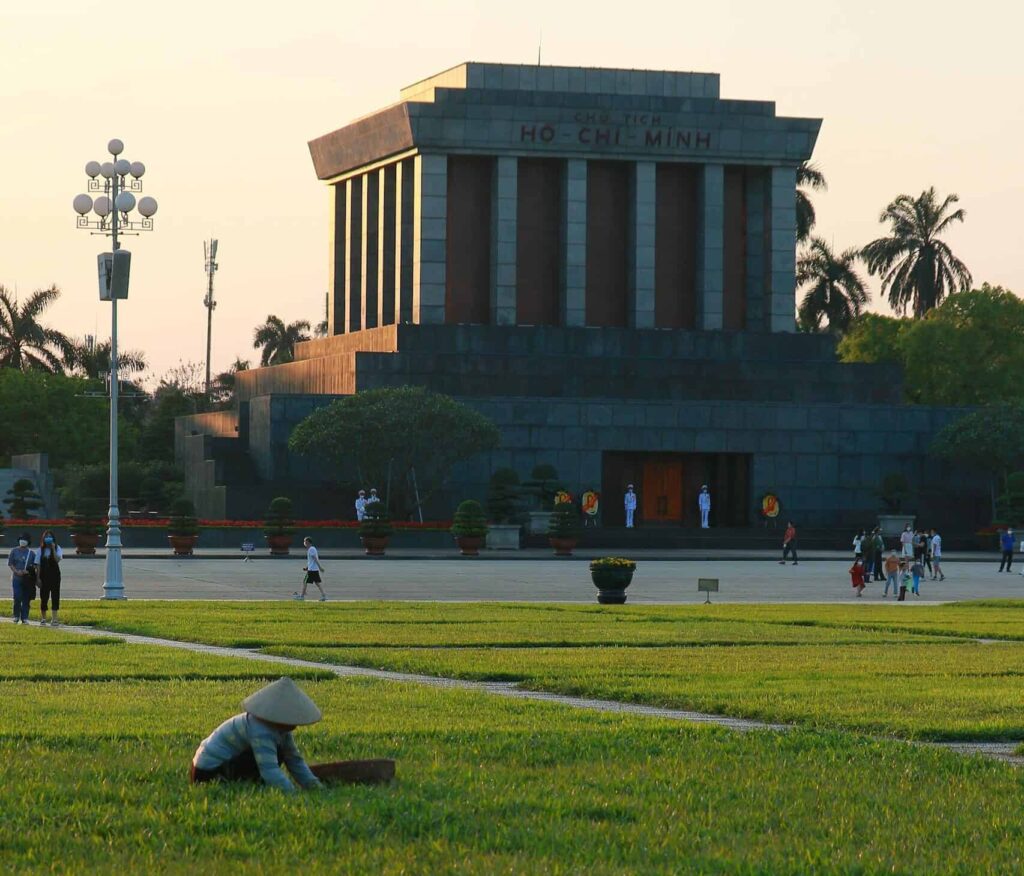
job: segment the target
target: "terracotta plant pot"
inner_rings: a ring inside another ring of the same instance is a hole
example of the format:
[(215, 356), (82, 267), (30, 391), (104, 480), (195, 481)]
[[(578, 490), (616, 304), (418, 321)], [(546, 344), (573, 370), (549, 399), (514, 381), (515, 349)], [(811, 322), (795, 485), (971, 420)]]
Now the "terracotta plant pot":
[(479, 556), (479, 551), (484, 542), (484, 537), (478, 536), (457, 536), (456, 542), (462, 556), (476, 557)]
[(578, 540), (573, 538), (563, 538), (549, 537), (549, 543), (555, 552), (555, 556), (566, 557), (572, 556), (573, 551), (577, 544)]
[(286, 556), (290, 555), (290, 548), (292, 541), (292, 534), (279, 534), (271, 535), (269, 534), (265, 536), (270, 552), (272, 556)]
[(71, 536), (76, 548), (76, 554), (86, 556), (91, 556), (96, 554), (96, 547), (100, 539), (100, 535), (95, 533), (78, 533)]
[(173, 550), (174, 556), (192, 556), (196, 544), (198, 540), (198, 535), (168, 535), (168, 540)]
[(389, 539), (387, 536), (380, 537), (364, 536), (360, 539), (365, 551), (366, 556), (384, 556)]
[(626, 589), (632, 581), (634, 570), (625, 568), (608, 568), (606, 569), (592, 569), (591, 574), (594, 585), (598, 588), (598, 602), (602, 604), (624, 604), (626, 600)]

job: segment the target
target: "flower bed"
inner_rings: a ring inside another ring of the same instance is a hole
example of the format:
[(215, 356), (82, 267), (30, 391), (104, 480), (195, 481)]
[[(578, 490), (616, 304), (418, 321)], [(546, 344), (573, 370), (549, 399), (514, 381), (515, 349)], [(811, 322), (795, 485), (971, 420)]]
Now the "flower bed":
[[(266, 521), (255, 520), (199, 519), (198, 523), (201, 528), (216, 529), (263, 529)], [(358, 529), (359, 523), (353, 520), (295, 520), (293, 526), (299, 529)], [(392, 526), (397, 530), (450, 532), (451, 521), (436, 521), (414, 522), (392, 521)], [(9, 527), (27, 526), (48, 528), (69, 527), (73, 521), (69, 518), (41, 519), (32, 518), (27, 520), (5, 520), (5, 525)], [(151, 518), (129, 517), (121, 517), (122, 528), (167, 528), (170, 521), (168, 517)], [(105, 513), (102, 518), (105, 525), (106, 518)]]

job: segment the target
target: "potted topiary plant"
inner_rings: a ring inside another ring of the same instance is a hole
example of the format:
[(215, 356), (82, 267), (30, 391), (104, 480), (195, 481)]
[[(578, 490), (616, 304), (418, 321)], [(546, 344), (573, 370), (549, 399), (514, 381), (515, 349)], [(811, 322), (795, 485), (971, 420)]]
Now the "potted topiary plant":
[(571, 556), (573, 550), (579, 541), (579, 519), (576, 507), (570, 503), (556, 503), (552, 511), (548, 532), (549, 542), (555, 551), (555, 556), (566, 557)]
[(79, 504), (79, 509), (69, 514), (71, 537), (76, 547), (76, 554), (83, 556), (94, 556), (96, 552), (96, 547), (103, 534), (103, 522), (99, 504), (95, 502), (84, 501)]
[(913, 526), (915, 519), (915, 515), (911, 513), (902, 513), (902, 505), (911, 495), (909, 483), (905, 475), (899, 472), (884, 475), (877, 493), (883, 504), (884, 512), (878, 515), (878, 523), (883, 535), (892, 537), (900, 534), (907, 525)]
[(388, 514), (383, 502), (376, 502), (368, 505), (359, 526), (359, 536), (367, 556), (384, 556), (389, 539), (393, 531)]
[(602, 604), (622, 604), (626, 602), (626, 588), (630, 585), (636, 566), (636, 562), (625, 558), (613, 557), (605, 557), (593, 560), (590, 564), (591, 577), (594, 584), (598, 589), (598, 602)]
[(539, 505), (540, 510), (529, 510), (528, 515), (529, 520), (528, 529), (530, 534), (542, 534), (548, 531), (551, 521), (551, 515), (555, 502), (555, 496), (563, 487), (559, 480), (557, 470), (550, 464), (541, 464), (534, 467), (531, 473), (531, 478), (523, 484), (523, 491), (527, 494), (533, 496)]
[(520, 510), (521, 490), (517, 473), (511, 468), (503, 468), (495, 471), (491, 476), (487, 502), (487, 510), (490, 523), (486, 539), (487, 549), (519, 549), (521, 528), (516, 518)]
[(289, 556), (294, 530), (292, 515), (292, 501), (286, 497), (276, 497), (270, 504), (265, 520), (264, 534), (272, 556)]
[(488, 528), (483, 508), (476, 500), (464, 500), (458, 507), (455, 514), (451, 531), (455, 538), (462, 556), (477, 557), (488, 532)]
[(168, 528), (168, 539), (175, 556), (192, 556), (199, 534), (199, 527), (194, 505), (189, 499), (182, 498), (175, 501), (172, 505)]

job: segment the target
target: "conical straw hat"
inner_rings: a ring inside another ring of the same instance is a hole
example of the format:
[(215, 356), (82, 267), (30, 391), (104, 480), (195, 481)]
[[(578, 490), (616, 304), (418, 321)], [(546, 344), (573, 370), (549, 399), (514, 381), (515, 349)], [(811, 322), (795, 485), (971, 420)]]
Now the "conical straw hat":
[(321, 720), (323, 714), (313, 701), (288, 677), (283, 677), (245, 698), (241, 706), (249, 713), (260, 719), (276, 723), (292, 725), (306, 725), (315, 723)]

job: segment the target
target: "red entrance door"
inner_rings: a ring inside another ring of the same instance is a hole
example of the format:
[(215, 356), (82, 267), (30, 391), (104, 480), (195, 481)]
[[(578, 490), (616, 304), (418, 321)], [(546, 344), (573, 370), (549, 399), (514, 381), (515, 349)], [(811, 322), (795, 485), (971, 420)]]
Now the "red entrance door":
[(642, 507), (642, 518), (644, 522), (681, 523), (683, 514), (682, 503), (683, 461), (677, 457), (654, 456), (644, 460), (641, 497)]

